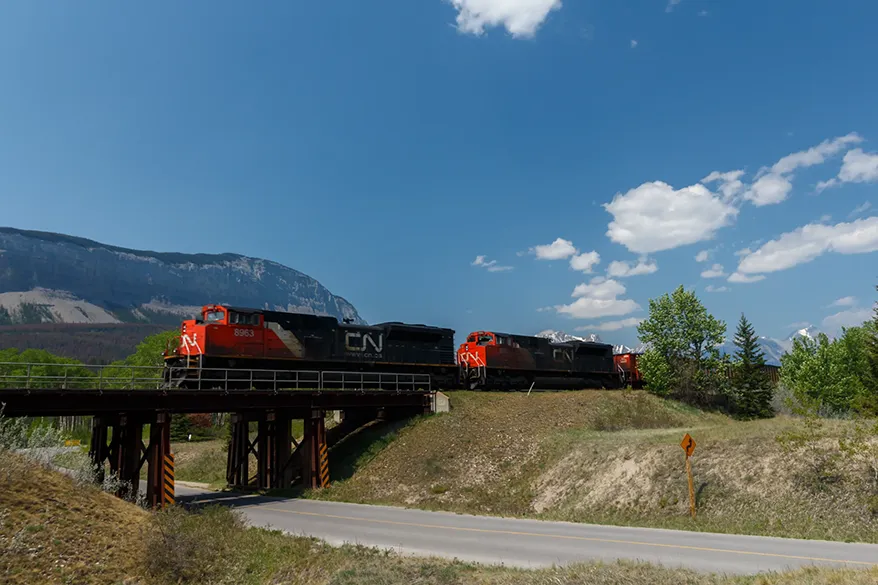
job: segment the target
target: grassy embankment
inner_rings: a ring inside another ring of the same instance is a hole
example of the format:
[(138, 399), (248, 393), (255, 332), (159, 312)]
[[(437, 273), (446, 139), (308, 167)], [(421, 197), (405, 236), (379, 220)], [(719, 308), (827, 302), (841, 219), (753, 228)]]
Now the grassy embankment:
[[(788, 417), (744, 423), (637, 392), (585, 392), (515, 394), (452, 392), (452, 412), (418, 420), (395, 431), (360, 438), (355, 452), (334, 451), (335, 481), (330, 489), (305, 494), (314, 498), (395, 505), (469, 513), (806, 538), (878, 542), (878, 510), (865, 466), (841, 457), (836, 470), (815, 470), (807, 454), (786, 454), (775, 437), (800, 423)], [(681, 438), (689, 431), (697, 442), (693, 463), (698, 510), (695, 521), (688, 516), (688, 492)], [(852, 427), (849, 421), (828, 422), (829, 433), (839, 435)], [(826, 454), (838, 450), (828, 439), (821, 448)]]
[(278, 532), (246, 528), (230, 510), (214, 509), (191, 515), (178, 508), (167, 513), (151, 514), (63, 475), (45, 469), (6, 453), (0, 461), (0, 580), (11, 585), (59, 584), (63, 583), (149, 585), (170, 583), (258, 585), (345, 585), (350, 584), (419, 585), (515, 585), (534, 584), (572, 585), (577, 584), (604, 585), (640, 584), (663, 585), (864, 585), (878, 580), (878, 570), (837, 570), (815, 569), (779, 574), (732, 578), (634, 563), (586, 564), (564, 568), (530, 571), (472, 565), (445, 560), (404, 557), (388, 552), (350, 546), (335, 548), (313, 539), (291, 537)]

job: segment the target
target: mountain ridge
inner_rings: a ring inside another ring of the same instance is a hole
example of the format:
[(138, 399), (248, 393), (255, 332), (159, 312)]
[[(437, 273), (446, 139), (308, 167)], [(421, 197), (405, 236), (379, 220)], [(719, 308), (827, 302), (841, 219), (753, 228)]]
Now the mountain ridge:
[(354, 306), (342, 296), (333, 294), (315, 279), (299, 271), (274, 261), (225, 252), (220, 254), (167, 252), (130, 249), (60, 233), (0, 227), (0, 325), (39, 323), (179, 323), (181, 318), (194, 315), (205, 304), (225, 304), (326, 315), (365, 324)]

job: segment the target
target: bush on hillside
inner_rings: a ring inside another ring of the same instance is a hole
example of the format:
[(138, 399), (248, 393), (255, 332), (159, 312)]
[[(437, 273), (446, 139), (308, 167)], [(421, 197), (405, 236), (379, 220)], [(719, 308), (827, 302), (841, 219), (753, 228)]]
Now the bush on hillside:
[(813, 403), (819, 409), (837, 414), (873, 410), (876, 395), (869, 356), (868, 341), (874, 333), (874, 327), (870, 322), (863, 326), (844, 329), (841, 337), (832, 341), (824, 334), (819, 334), (817, 339), (795, 338), (791, 351), (782, 357), (781, 380), (802, 402)]
[(242, 576), (239, 558), (242, 554), (245, 524), (239, 513), (228, 508), (216, 505), (189, 512), (178, 506), (165, 509), (155, 514), (145, 536), (145, 567), (149, 576), (157, 583), (239, 583)]

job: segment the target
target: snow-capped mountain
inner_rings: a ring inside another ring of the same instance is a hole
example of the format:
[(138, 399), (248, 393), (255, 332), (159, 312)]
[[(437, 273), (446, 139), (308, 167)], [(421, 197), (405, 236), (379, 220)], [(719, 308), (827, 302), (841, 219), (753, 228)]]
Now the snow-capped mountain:
[(614, 354), (637, 353), (637, 354), (644, 353), (646, 350), (647, 346), (643, 344), (640, 344), (634, 347), (630, 347), (623, 344), (614, 345), (613, 350)]
[(809, 325), (790, 334), (785, 340), (790, 348), (791, 348), (793, 340), (799, 337), (806, 337), (810, 339), (815, 340), (821, 331), (820, 331), (812, 325)]
[(585, 336), (574, 336), (562, 331), (549, 330), (540, 331), (534, 336), (548, 339), (554, 343), (562, 343), (570, 341), (581, 341), (602, 343), (601, 338), (595, 334), (589, 334)]

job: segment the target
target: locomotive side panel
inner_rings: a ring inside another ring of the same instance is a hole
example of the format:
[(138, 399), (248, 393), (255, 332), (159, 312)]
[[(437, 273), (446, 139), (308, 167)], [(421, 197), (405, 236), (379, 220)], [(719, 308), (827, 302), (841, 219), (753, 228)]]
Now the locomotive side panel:
[(442, 328), (394, 323), (384, 323), (375, 326), (382, 327), (385, 333), (386, 360), (395, 363), (455, 365), (454, 331)]
[(614, 372), (615, 368), (612, 351), (612, 346), (603, 344), (589, 343), (581, 343), (575, 348), (574, 369), (578, 372)]
[(335, 353), (335, 340), (338, 323), (335, 318), (306, 314), (263, 311), (265, 334), (265, 357), (273, 359), (299, 359), (313, 361), (331, 360)]

